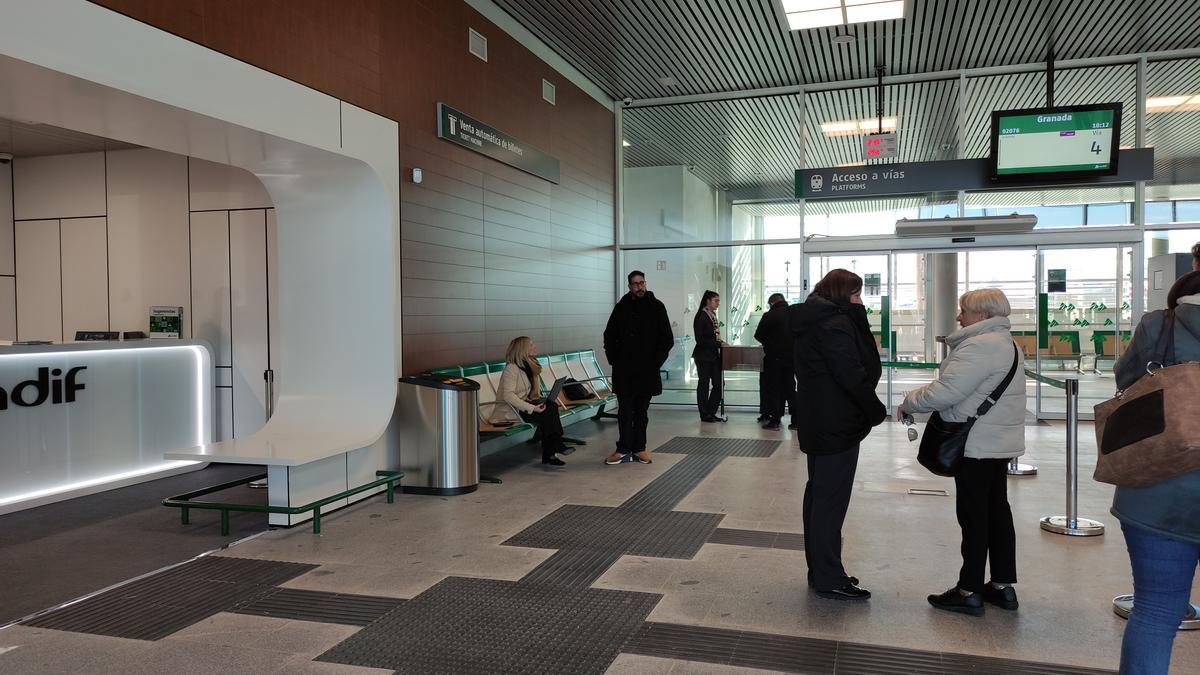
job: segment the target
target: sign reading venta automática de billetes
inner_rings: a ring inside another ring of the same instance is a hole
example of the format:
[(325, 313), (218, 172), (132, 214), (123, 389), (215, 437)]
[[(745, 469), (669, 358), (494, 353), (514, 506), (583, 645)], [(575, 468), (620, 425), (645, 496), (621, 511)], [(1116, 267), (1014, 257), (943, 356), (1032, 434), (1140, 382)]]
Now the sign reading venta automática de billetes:
[(560, 179), (560, 163), (557, 158), (550, 156), (443, 103), (438, 103), (438, 136), (444, 139), (557, 184)]

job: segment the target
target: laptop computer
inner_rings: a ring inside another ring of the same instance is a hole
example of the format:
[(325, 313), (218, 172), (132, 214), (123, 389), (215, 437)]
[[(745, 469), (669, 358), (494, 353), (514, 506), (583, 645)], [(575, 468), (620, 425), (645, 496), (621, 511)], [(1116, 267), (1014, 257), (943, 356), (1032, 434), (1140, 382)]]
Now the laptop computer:
[(568, 379), (567, 377), (560, 377), (554, 382), (549, 391), (543, 398), (539, 399), (539, 403), (543, 403), (547, 401), (553, 401), (557, 403), (563, 387)]

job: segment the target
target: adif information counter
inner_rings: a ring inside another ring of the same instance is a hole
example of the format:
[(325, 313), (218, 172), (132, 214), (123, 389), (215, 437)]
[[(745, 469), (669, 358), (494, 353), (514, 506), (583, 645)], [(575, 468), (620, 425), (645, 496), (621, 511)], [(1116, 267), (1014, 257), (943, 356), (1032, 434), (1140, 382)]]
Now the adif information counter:
[(210, 443), (213, 435), (213, 391), (211, 350), (201, 341), (102, 342), (53, 345), (0, 346), (0, 514), (204, 467), (202, 462), (163, 459), (164, 451)]

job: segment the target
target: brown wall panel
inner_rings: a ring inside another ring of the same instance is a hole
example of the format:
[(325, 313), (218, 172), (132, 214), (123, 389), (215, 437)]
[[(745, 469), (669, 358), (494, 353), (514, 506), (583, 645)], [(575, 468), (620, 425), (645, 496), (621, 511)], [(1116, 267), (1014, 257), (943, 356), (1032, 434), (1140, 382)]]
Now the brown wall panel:
[[(509, 338), (524, 333), (534, 338), (542, 352), (599, 346), (601, 333), (613, 302), (614, 134), (612, 114), (463, 2), (449, 0), (93, 0), (106, 7), (399, 122), (404, 176), (401, 186), (402, 311), (405, 371), (410, 373), (434, 366), (499, 358)], [(562, 160), (562, 181), (556, 185), (436, 138), (436, 102), (444, 102)], [(489, 59), (486, 63), (467, 52), (468, 27), (488, 37)], [(557, 106), (541, 100), (542, 77), (557, 85)], [(410, 183), (409, 169), (423, 168), (423, 184)]]

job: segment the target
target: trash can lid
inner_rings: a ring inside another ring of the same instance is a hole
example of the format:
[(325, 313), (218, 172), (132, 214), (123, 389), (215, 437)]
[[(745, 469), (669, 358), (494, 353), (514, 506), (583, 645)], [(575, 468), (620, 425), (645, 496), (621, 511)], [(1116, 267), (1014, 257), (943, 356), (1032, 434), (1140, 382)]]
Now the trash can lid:
[(448, 377), (442, 377), (427, 375), (404, 376), (398, 381), (403, 384), (449, 390), (466, 391), (479, 390), (480, 386), (478, 382), (468, 378), (456, 376)]

